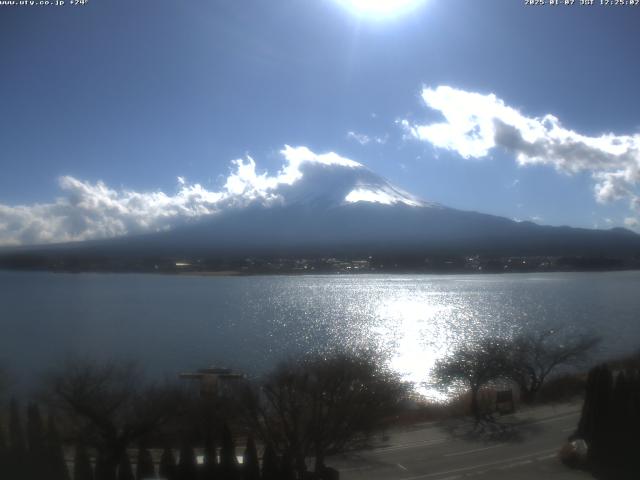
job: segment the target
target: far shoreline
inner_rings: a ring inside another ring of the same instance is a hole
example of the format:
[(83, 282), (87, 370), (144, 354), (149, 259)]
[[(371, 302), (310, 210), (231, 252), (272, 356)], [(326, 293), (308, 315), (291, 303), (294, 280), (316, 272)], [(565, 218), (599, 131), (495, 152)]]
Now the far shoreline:
[(301, 277), (324, 276), (328, 277), (351, 276), (398, 275), (423, 275), (447, 277), (455, 276), (512, 275), (551, 274), (560, 273), (605, 273), (628, 272), (640, 272), (640, 268), (598, 269), (558, 269), (519, 271), (481, 271), (471, 270), (449, 271), (405, 270), (353, 271), (273, 271), (269, 272), (263, 271), (221, 270), (202, 271), (132, 270), (109, 270), (105, 269), (85, 270), (59, 269), (30, 269), (4, 268), (0, 267), (0, 272), (34, 273), (71, 274), (131, 274), (184, 277), (272, 277)]

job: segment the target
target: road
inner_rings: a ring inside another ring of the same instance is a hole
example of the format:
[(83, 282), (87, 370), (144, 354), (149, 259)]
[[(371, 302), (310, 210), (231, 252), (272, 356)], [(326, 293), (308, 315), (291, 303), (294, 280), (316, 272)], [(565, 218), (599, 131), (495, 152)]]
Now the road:
[(557, 452), (568, 436), (574, 430), (579, 418), (580, 404), (565, 404), (554, 406), (546, 406), (499, 418), (500, 422), (508, 426), (505, 434), (489, 435), (469, 435), (472, 426), (467, 419), (418, 425), (392, 432), (388, 439), (365, 451), (354, 452), (330, 459), (327, 464), (340, 470), (342, 480), (423, 480), (488, 479), (531, 480), (543, 478), (547, 480), (567, 480), (592, 478), (589, 474), (568, 469), (557, 459)]

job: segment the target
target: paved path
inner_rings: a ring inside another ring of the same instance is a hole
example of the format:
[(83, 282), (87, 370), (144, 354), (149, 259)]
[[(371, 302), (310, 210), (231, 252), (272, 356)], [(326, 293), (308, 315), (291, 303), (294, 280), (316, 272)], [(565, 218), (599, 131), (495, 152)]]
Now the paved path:
[(564, 480), (593, 478), (588, 474), (571, 470), (563, 466), (557, 458), (558, 450), (576, 426), (581, 408), (580, 404), (566, 404), (542, 407), (500, 418), (508, 427), (503, 434), (470, 436), (471, 425), (467, 420), (463, 420), (417, 425), (391, 433), (388, 441), (375, 445), (370, 449), (332, 458), (328, 464), (341, 470), (341, 480), (386, 480), (390, 479), (407, 480), (450, 480), (468, 478), (478, 479), (545, 480)]

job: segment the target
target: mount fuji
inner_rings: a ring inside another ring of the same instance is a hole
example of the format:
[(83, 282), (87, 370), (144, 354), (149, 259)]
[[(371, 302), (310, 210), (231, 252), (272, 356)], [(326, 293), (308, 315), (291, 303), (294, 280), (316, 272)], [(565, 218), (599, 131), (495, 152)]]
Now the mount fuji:
[[(257, 256), (315, 257), (346, 255), (360, 258), (372, 255), (428, 257), (432, 255), (543, 256), (577, 256), (629, 258), (640, 256), (640, 235), (622, 228), (606, 230), (544, 226), (476, 212), (458, 210), (420, 199), (397, 187), (361, 164), (332, 154), (322, 156), (306, 155), (289, 162), (276, 177), (262, 177), (250, 184), (236, 181), (216, 212), (178, 225), (168, 231), (46, 246), (22, 248), (17, 252), (49, 256), (82, 255), (110, 258), (155, 257), (178, 258), (226, 257), (243, 258)], [(15, 249), (4, 256), (17, 254)]]

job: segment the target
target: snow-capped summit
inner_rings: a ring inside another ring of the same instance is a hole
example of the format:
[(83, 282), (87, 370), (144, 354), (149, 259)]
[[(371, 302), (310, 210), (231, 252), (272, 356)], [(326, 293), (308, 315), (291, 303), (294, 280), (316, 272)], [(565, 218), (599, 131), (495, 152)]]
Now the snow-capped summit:
[(281, 152), (285, 160), (284, 166), (274, 176), (256, 173), (254, 160), (250, 157), (245, 160), (234, 161), (237, 170), (228, 179), (225, 187), (236, 205), (246, 205), (257, 202), (267, 206), (272, 205), (322, 207), (326, 208), (361, 202), (394, 205), (400, 204), (415, 207), (436, 205), (425, 202), (395, 186), (360, 163), (333, 153), (317, 154), (305, 147), (292, 147), (287, 144)]
[(308, 162), (299, 166), (300, 176), (296, 181), (289, 184), (280, 184), (274, 192), (281, 197), (284, 205), (305, 205), (319, 207), (336, 207), (348, 204), (361, 202), (388, 205), (404, 205), (414, 207), (431, 205), (393, 185), (385, 179), (360, 164), (350, 165), (333, 163), (329, 164), (314, 162)]

